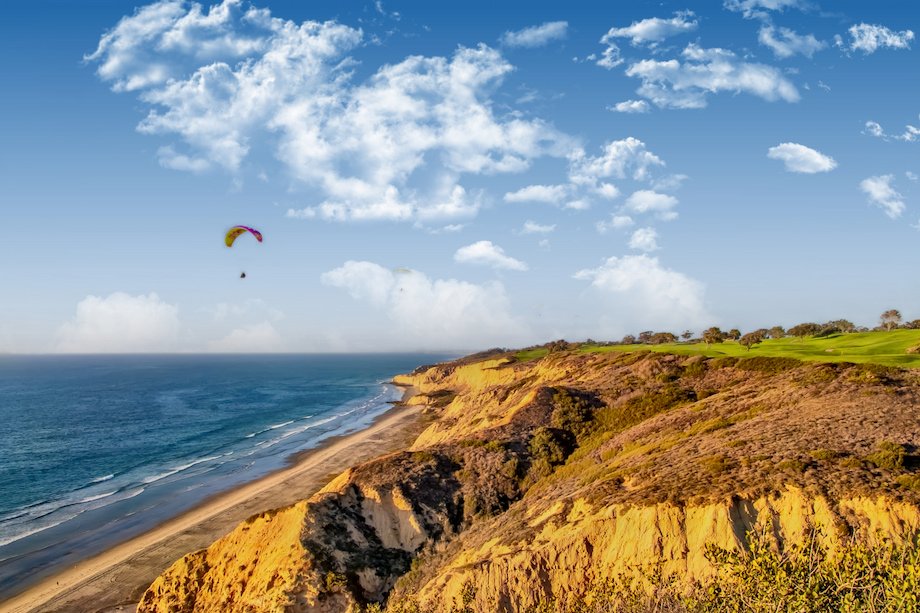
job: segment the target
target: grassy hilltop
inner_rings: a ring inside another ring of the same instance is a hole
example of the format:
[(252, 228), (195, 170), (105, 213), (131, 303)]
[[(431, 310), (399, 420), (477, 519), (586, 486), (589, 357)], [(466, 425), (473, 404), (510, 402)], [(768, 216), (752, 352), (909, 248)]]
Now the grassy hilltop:
[[(911, 349), (920, 345), (920, 330), (907, 329), (889, 331), (874, 331), (843, 334), (839, 333), (823, 337), (812, 336), (803, 338), (788, 337), (766, 340), (748, 349), (737, 342), (729, 340), (708, 345), (703, 342), (677, 343), (667, 343), (655, 345), (617, 344), (604, 345), (589, 343), (581, 344), (577, 350), (586, 353), (653, 351), (687, 356), (698, 355), (708, 357), (776, 357), (818, 362), (838, 362), (867, 363), (906, 368), (920, 368), (920, 353), (909, 353)], [(542, 347), (516, 352), (516, 358), (524, 360), (543, 357), (549, 353), (549, 348)]]

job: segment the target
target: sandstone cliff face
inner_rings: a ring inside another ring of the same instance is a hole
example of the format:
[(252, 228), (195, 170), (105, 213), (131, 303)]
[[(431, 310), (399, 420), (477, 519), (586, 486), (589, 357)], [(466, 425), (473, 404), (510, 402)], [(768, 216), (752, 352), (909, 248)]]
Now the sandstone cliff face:
[[(348, 470), (305, 503), (251, 520), (206, 550), (182, 558), (149, 588), (138, 611), (344, 611), (361, 604), (411, 597), (445, 612), (466, 584), (476, 589), (476, 610), (521, 611), (552, 596), (562, 600), (583, 595), (592, 582), (622, 572), (654, 572), (669, 576), (705, 579), (712, 571), (703, 555), (707, 543), (727, 548), (742, 546), (747, 529), (766, 529), (779, 544), (797, 541), (812, 527), (819, 527), (831, 548), (848, 537), (901, 539), (920, 530), (917, 495), (897, 480), (917, 469), (913, 450), (920, 446), (920, 386), (914, 373), (844, 365), (812, 365), (780, 360), (742, 362), (660, 355), (561, 353), (522, 363), (508, 356), (440, 365), (395, 379), (419, 391), (409, 402), (424, 405), (432, 422), (409, 449)], [(908, 462), (899, 466), (868, 460), (883, 440), (908, 450)], [(533, 442), (537, 432), (555, 439), (564, 458), (549, 463), (536, 457)], [(586, 423), (574, 425), (559, 409), (565, 398), (576, 399)]]
[[(705, 580), (713, 576), (714, 569), (704, 555), (707, 543), (727, 549), (743, 547), (749, 530), (765, 530), (778, 545), (801, 541), (811, 528), (819, 528), (830, 550), (854, 534), (864, 538), (901, 540), (920, 531), (920, 513), (915, 505), (898, 502), (883, 496), (872, 499), (848, 499), (833, 503), (822, 497), (812, 497), (795, 488), (774, 497), (732, 500), (700, 506), (678, 506), (667, 503), (641, 507), (617, 505), (595, 507), (579, 498), (570, 503), (558, 503), (536, 518), (511, 512), (503, 521), (464, 536), (428, 580), (401, 588), (392, 596), (396, 600), (408, 593), (429, 609), (448, 611), (451, 604), (461, 601), (464, 589), (476, 595), (470, 606), (476, 611), (524, 611), (553, 599), (557, 604), (583, 600), (592, 585), (609, 577), (654, 577)], [(508, 529), (504, 522), (526, 522)]]

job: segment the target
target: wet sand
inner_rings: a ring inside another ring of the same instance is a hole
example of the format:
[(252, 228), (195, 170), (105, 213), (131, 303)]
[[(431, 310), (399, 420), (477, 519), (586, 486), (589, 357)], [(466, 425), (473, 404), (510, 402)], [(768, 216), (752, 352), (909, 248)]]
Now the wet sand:
[[(317, 448), (294, 456), (289, 467), (219, 495), (145, 533), (47, 578), (0, 603), (0, 613), (49, 612), (53, 611), (84, 612), (134, 611), (137, 601), (156, 577), (183, 555), (206, 547), (252, 515), (271, 509), (286, 506), (309, 497), (346, 468), (388, 452), (408, 446), (421, 430), (420, 408), (398, 405), (379, 417), (367, 429), (344, 436), (329, 439)], [(414, 391), (408, 389), (403, 401)]]

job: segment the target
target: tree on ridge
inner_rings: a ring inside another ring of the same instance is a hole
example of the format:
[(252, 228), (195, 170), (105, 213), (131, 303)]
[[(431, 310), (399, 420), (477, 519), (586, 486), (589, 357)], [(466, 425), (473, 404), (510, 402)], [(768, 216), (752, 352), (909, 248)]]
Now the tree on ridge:
[(902, 322), (902, 317), (899, 311), (895, 309), (890, 309), (882, 313), (880, 317), (881, 325), (888, 331), (890, 331), (898, 326)]

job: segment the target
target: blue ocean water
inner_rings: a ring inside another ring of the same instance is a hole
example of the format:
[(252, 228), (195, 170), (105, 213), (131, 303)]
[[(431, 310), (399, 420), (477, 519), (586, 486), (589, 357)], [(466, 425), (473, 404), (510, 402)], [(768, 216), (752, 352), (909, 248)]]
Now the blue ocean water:
[(139, 533), (211, 495), (281, 468), (293, 453), (315, 446), (327, 437), (363, 428), (401, 396), (401, 390), (386, 383), (392, 376), (449, 356), (383, 354), (379, 355), (249, 355), (0, 356), (0, 591), (15, 587), (25, 574), (44, 574), (64, 553), (85, 555)]

